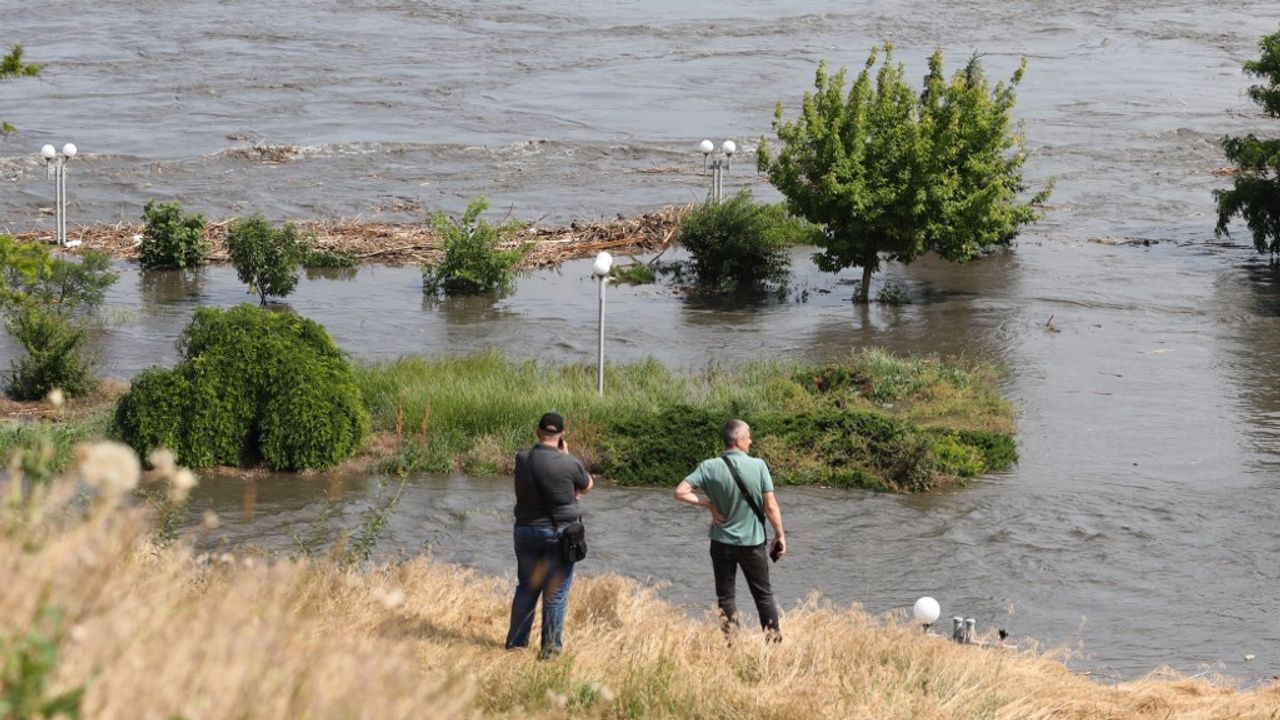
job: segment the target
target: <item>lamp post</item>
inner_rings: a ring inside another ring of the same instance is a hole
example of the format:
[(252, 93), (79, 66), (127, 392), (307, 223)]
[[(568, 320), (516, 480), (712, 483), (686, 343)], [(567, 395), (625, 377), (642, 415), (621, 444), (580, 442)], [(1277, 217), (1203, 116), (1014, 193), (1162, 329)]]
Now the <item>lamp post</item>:
[(916, 621), (921, 623), (925, 632), (927, 632), (930, 626), (937, 620), (940, 615), (940, 605), (933, 597), (925, 596), (918, 599), (915, 603), (913, 609), (913, 615)]
[(597, 255), (593, 264), (592, 272), (598, 281), (599, 287), (598, 342), (598, 358), (597, 389), (600, 396), (604, 394), (604, 323), (606, 296), (605, 290), (612, 263), (612, 255), (606, 251), (602, 251)]
[(47, 144), (42, 147), (41, 154), (46, 164), (47, 174), (48, 179), (53, 179), (55, 186), (56, 241), (60, 247), (65, 247), (67, 243), (66, 236), (67, 225), (66, 218), (66, 162), (77, 155), (77, 147), (72, 143), (65, 143), (60, 155), (53, 145)]
[(718, 203), (722, 200), (723, 188), (723, 175), (730, 170), (733, 156), (736, 152), (736, 143), (730, 139), (723, 142), (720, 149), (724, 156), (723, 158), (718, 157), (712, 160), (711, 156), (715, 151), (715, 147), (711, 140), (703, 140), (698, 147), (704, 156), (704, 175), (710, 170), (711, 178), (709, 200), (714, 203)]

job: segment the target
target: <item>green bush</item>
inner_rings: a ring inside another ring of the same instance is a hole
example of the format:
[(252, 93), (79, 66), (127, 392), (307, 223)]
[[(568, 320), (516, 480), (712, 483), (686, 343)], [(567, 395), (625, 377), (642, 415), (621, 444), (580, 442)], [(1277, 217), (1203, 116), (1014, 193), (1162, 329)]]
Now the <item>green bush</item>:
[(36, 305), (28, 305), (20, 310), (6, 322), (6, 329), (16, 342), (27, 350), (27, 356), (11, 362), (11, 379), (6, 392), (16, 400), (40, 400), (55, 388), (59, 388), (71, 396), (83, 395), (96, 388), (96, 379), (92, 369), (92, 360), (83, 349), (88, 332), (83, 323), (44, 309)]
[(441, 213), (434, 218), (434, 227), (441, 239), (445, 256), (440, 264), (422, 266), (424, 293), (430, 295), (470, 295), (510, 290), (514, 284), (517, 267), (531, 249), (530, 243), (509, 249), (502, 249), (523, 226), (515, 220), (494, 226), (479, 217), (490, 205), (484, 198), (477, 198), (470, 203), (461, 218), (454, 220)]
[(178, 203), (157, 203), (149, 200), (144, 207), (143, 216), (145, 227), (139, 250), (139, 260), (144, 269), (190, 268), (202, 264), (207, 257), (208, 249), (203, 237), (206, 224), (205, 218), (198, 214), (185, 214)]
[(299, 270), (310, 247), (292, 223), (287, 223), (281, 228), (276, 228), (260, 213), (231, 225), (226, 242), (229, 256), (240, 280), (250, 286), (250, 290), (259, 294), (260, 304), (265, 305), (268, 296), (283, 298), (294, 290), (299, 280)]
[(5, 328), (26, 351), (26, 356), (11, 363), (11, 374), (6, 390), (11, 397), (20, 400), (39, 400), (56, 387), (73, 396), (87, 393), (96, 387), (91, 358), (84, 347), (88, 334), (88, 314), (103, 301), (106, 290), (118, 277), (110, 269), (110, 258), (101, 251), (86, 251), (78, 262), (64, 257), (50, 255), (47, 246), (31, 243), (18, 243), (12, 237), (0, 235), (0, 313), (5, 319)]
[(715, 291), (730, 291), (740, 288), (757, 288), (767, 283), (785, 281), (789, 272), (788, 248), (795, 245), (816, 243), (820, 234), (816, 226), (789, 215), (783, 206), (755, 203), (748, 191), (743, 191), (722, 203), (708, 203), (694, 209), (682, 220), (677, 241), (690, 252), (698, 286)]
[(200, 308), (178, 342), (182, 360), (172, 370), (154, 369), (142, 373), (116, 407), (114, 432), (143, 456), (159, 446), (174, 450), (183, 464), (195, 468), (213, 465), (250, 465), (263, 461), (277, 471), (329, 467), (357, 452), (370, 424), (351, 367), (320, 325), (290, 313), (274, 313), (248, 305), (227, 310)]

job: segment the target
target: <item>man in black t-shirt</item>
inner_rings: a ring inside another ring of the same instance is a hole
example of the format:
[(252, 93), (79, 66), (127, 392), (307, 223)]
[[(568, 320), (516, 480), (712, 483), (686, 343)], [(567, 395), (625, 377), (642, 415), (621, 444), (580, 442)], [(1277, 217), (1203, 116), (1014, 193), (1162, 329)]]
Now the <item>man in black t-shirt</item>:
[(507, 649), (527, 647), (538, 598), (542, 597), (541, 659), (561, 654), (564, 619), (575, 563), (563, 559), (559, 551), (558, 528), (581, 519), (577, 498), (593, 489), (593, 481), (581, 461), (569, 454), (564, 438), (564, 419), (556, 413), (547, 413), (541, 417), (536, 432), (538, 443), (516, 454), (514, 487), (516, 495), (514, 537), (518, 582), (512, 604), (509, 630), (506, 642)]

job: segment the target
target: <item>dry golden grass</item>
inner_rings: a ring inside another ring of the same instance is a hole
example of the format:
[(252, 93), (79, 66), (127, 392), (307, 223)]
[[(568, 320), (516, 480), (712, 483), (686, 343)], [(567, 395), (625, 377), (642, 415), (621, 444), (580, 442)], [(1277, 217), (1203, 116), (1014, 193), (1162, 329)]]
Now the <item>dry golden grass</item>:
[(1158, 678), (1108, 687), (1072, 673), (1050, 655), (960, 645), (922, 634), (913, 626), (811, 601), (784, 616), (784, 644), (765, 647), (758, 632), (747, 632), (729, 647), (712, 621), (696, 621), (627, 580), (612, 576), (579, 579), (571, 594), (566, 658), (538, 663), (534, 652), (502, 650), (509, 604), (509, 583), (422, 558), (403, 564), (362, 569), (329, 561), (195, 556), (182, 541), (162, 548), (152, 542), (141, 511), (96, 506), (86, 520), (63, 504), (71, 495), (66, 490), (36, 518), (5, 508), (0, 522), (0, 636), (23, 636), (41, 603), (63, 609), (61, 657), (53, 692), (86, 683), (85, 717), (94, 719), (315, 718), (589, 717), (746, 718), (1097, 718), (1280, 718), (1280, 686), (1242, 692), (1201, 679)]

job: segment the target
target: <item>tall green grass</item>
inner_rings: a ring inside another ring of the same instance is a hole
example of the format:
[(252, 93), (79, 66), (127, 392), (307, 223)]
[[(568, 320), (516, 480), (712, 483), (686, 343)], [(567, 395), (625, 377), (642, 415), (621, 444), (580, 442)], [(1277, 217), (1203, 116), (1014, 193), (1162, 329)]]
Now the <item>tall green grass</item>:
[(1011, 406), (995, 390), (996, 372), (981, 364), (949, 365), (930, 358), (897, 358), (879, 351), (865, 351), (828, 366), (795, 362), (755, 363), (736, 368), (712, 367), (694, 374), (675, 373), (655, 361), (607, 367), (605, 397), (596, 396), (594, 366), (542, 366), (491, 354), (461, 358), (414, 358), (357, 367), (357, 378), (377, 432), (390, 436), (395, 448), (385, 467), (394, 472), (463, 470), (475, 474), (510, 473), (514, 451), (533, 442), (532, 428), (542, 412), (555, 411), (565, 415), (570, 447), (593, 470), (627, 484), (673, 484), (701, 459), (718, 452), (718, 429), (728, 418), (739, 417), (753, 425), (754, 450), (770, 462), (776, 481), (918, 492), (1010, 465), (1015, 459)]

